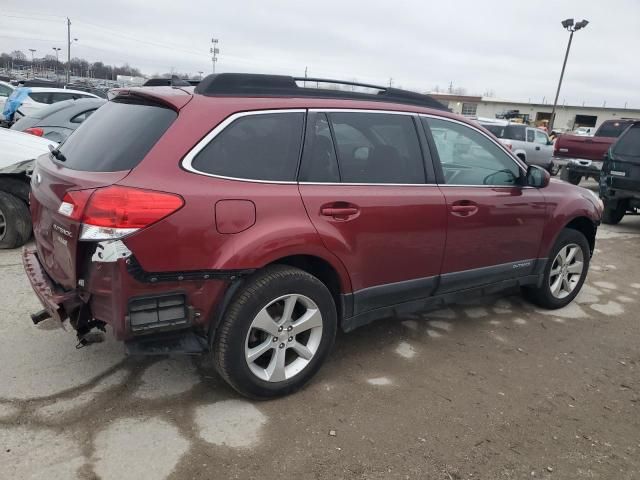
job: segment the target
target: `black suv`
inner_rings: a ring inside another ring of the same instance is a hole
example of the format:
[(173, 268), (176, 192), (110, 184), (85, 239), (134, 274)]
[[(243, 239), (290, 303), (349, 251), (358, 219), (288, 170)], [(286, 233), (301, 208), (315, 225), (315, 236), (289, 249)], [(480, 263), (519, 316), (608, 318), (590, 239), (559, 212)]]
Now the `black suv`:
[(619, 223), (627, 212), (636, 213), (640, 207), (640, 121), (635, 121), (622, 133), (618, 139), (610, 148), (605, 157), (600, 182), (600, 196), (604, 203), (605, 208), (603, 216), (604, 223), (613, 224)]

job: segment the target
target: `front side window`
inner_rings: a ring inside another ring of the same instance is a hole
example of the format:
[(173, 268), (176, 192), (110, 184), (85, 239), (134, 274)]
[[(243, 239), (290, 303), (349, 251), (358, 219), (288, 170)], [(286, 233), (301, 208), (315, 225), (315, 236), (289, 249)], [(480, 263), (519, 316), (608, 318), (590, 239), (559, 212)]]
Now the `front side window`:
[(425, 182), (425, 172), (418, 137), (412, 117), (407, 115), (376, 113), (327, 113), (334, 134), (341, 179), (342, 183), (370, 183), (419, 184)]
[(200, 151), (192, 161), (192, 167), (201, 172), (227, 177), (254, 180), (281, 181), (295, 181), (303, 131), (304, 113), (300, 112), (282, 112), (284, 113), (255, 114), (237, 118)]
[(485, 135), (467, 126), (455, 122), (423, 117), (422, 120), (426, 129), (430, 129), (440, 161), (444, 178), (446, 184), (463, 185), (477, 185), (510, 186), (516, 185), (520, 176), (520, 169), (514, 160)]
[(542, 145), (547, 145), (549, 142), (548, 136), (543, 132), (536, 129), (535, 134), (535, 143)]

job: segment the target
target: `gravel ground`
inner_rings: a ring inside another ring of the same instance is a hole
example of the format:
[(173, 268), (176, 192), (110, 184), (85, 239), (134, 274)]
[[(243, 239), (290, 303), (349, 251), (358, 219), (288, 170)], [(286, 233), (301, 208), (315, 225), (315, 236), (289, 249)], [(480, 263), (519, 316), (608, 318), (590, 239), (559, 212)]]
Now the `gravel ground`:
[(17, 251), (0, 251), (0, 366), (0, 478), (5, 479), (246, 479), (335, 479), (490, 479), (531, 478), (566, 479), (640, 479), (640, 328), (637, 321), (640, 302), (640, 217), (628, 217), (617, 227), (602, 226), (586, 286), (574, 304), (554, 312), (538, 310), (515, 294), (474, 300), (442, 310), (377, 323), (338, 338), (331, 359), (307, 388), (288, 398), (267, 402), (249, 402), (239, 397), (220, 380), (205, 360), (186, 358), (126, 358), (114, 340), (76, 351), (74, 334), (47, 322), (34, 328), (27, 314), (40, 308), (24, 276)]

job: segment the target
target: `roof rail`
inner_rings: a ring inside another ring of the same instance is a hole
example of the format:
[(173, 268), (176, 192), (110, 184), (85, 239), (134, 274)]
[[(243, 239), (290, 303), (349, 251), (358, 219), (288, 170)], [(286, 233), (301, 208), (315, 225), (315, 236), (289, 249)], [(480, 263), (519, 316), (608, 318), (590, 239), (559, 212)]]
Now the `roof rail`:
[[(355, 82), (327, 79), (298, 77), (278, 75), (233, 73), (210, 74), (202, 80), (195, 89), (195, 93), (207, 96), (281, 96), (381, 101), (419, 106), (442, 110), (449, 110), (443, 104), (428, 95), (420, 94), (416, 92)], [(319, 88), (319, 83), (338, 85), (343, 85), (377, 90), (377, 93), (366, 93), (353, 91), (324, 88)], [(315, 83), (318, 88), (299, 86), (297, 82), (308, 82)]]

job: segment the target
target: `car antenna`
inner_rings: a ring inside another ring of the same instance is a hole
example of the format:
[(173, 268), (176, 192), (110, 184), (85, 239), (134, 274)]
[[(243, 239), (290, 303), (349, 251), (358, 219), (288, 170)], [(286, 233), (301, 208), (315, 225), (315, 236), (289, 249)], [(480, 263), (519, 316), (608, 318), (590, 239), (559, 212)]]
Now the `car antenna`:
[(57, 159), (62, 162), (66, 161), (66, 158), (63, 153), (59, 151), (60, 144), (56, 147), (52, 146), (54, 145), (49, 144), (48, 147), (50, 151), (51, 154)]

